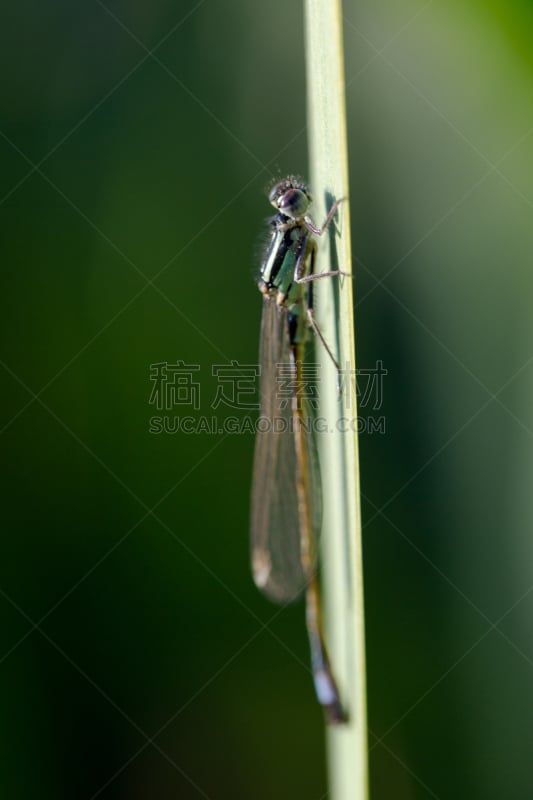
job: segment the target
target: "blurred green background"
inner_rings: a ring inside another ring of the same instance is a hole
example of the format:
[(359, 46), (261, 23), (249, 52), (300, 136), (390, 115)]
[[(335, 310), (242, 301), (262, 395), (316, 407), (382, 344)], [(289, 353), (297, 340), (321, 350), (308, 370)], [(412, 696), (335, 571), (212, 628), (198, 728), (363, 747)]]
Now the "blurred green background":
[[(21, 2), (3, 9), (1, 31), (0, 213), (2, 234), (2, 509), (0, 698), (1, 795), (19, 798), (300, 798), (324, 800), (326, 789), (322, 712), (314, 700), (301, 605), (279, 612), (255, 590), (248, 571), (248, 522), (253, 436), (149, 432), (150, 364), (181, 361), (199, 366), (200, 408), (193, 416), (235, 413), (211, 407), (217, 384), (212, 365), (256, 363), (261, 301), (254, 282), (258, 237), (268, 210), (263, 189), (274, 174), (307, 173), (302, 9), (300, 3), (196, 2)], [(372, 798), (525, 798), (531, 796), (533, 728), (532, 337), (533, 9), (528, 2), (381, 2), (344, 3), (358, 363), (364, 369), (384, 362), (386, 434), (361, 435)]]

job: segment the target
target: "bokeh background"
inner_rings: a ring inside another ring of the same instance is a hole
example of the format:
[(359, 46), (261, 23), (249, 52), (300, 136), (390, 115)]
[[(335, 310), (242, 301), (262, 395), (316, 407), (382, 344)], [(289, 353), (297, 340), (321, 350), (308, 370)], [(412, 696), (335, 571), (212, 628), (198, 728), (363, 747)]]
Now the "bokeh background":
[[(200, 408), (178, 407), (176, 416), (245, 414), (211, 406), (218, 387), (213, 365), (256, 363), (261, 301), (253, 280), (258, 238), (268, 211), (263, 189), (273, 175), (307, 171), (302, 4), (194, 1), (21, 1), (3, 9), (1, 31), (0, 215), (2, 235), (2, 498), (0, 698), (1, 795), (19, 798), (211, 798), (301, 798), (323, 800), (327, 796), (322, 712), (314, 700), (301, 605), (279, 612), (259, 595), (248, 573), (248, 522), (253, 436), (150, 432), (151, 364), (180, 361), (199, 366)], [(532, 8), (529, 2), (363, 2), (345, 2), (345, 36), (358, 363), (368, 369), (380, 358), (388, 372), (384, 388), (385, 434), (361, 435), (372, 798), (527, 798), (533, 784), (533, 692), (532, 391), (533, 99)]]

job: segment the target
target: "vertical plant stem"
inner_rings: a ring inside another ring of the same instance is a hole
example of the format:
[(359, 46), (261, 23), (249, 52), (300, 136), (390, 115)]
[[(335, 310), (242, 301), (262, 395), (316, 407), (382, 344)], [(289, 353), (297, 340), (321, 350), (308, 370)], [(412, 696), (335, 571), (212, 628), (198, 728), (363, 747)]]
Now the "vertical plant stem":
[[(347, 724), (328, 728), (329, 800), (365, 800), (368, 796), (365, 654), (358, 448), (356, 426), (355, 350), (352, 291), (353, 277), (316, 281), (318, 323), (327, 340), (339, 355), (339, 361), (344, 372), (342, 398), (338, 396), (333, 365), (322, 347), (317, 347), (317, 357), (321, 365), (319, 416), (327, 420), (327, 433), (321, 436), (319, 443), (324, 505), (322, 545), (322, 582), (325, 605), (326, 635), (332, 665), (349, 718)], [(310, 182), (314, 199), (313, 216), (320, 225), (334, 199), (349, 196), (348, 177), (341, 0), (305, 0), (308, 115), (310, 162)], [(352, 273), (348, 201), (339, 207), (337, 227), (340, 235), (332, 233), (333, 251), (324, 241), (319, 249), (318, 272), (337, 269)], [(340, 432), (337, 425), (342, 418), (348, 426), (348, 432)]]

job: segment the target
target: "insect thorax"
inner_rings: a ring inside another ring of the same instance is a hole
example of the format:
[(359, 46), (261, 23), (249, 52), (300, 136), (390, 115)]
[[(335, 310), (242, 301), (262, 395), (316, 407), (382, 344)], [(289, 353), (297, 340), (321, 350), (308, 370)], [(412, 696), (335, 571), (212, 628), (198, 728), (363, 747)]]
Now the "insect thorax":
[(295, 304), (301, 304), (304, 293), (302, 285), (295, 282), (295, 272), (298, 262), (301, 277), (307, 274), (309, 257), (306, 252), (309, 235), (303, 222), (292, 220), (279, 213), (272, 221), (272, 235), (261, 270), (259, 288), (265, 294), (276, 297), (276, 302), (280, 305), (291, 306)]

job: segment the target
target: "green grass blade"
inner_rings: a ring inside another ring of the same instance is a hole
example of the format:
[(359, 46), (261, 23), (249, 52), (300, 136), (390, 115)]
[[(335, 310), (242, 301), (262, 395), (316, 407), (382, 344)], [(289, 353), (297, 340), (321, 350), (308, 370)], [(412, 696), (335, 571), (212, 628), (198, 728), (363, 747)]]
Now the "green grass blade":
[[(337, 286), (336, 279), (316, 282), (317, 319), (326, 339), (340, 355), (341, 367), (350, 366), (343, 395), (340, 401), (336, 391), (334, 369), (322, 347), (317, 347), (317, 360), (321, 362), (320, 400), (319, 415), (327, 419), (328, 433), (319, 438), (324, 504), (322, 547), (322, 583), (325, 602), (327, 640), (332, 664), (350, 719), (346, 725), (328, 729), (328, 751), (330, 782), (329, 800), (365, 800), (368, 795), (367, 743), (364, 624), (358, 449), (356, 432), (340, 433), (336, 428), (339, 418), (356, 420), (355, 353), (352, 292), (353, 279), (341, 278)], [(308, 103), (308, 125), (310, 156), (310, 184), (314, 196), (313, 215), (317, 221), (323, 220), (332, 199), (349, 195), (348, 176), (341, 3), (336, 0), (305, 0)], [(352, 273), (348, 201), (339, 207), (338, 226), (341, 235), (335, 237), (338, 268)], [(327, 243), (323, 242), (319, 250), (318, 272), (337, 268)]]

